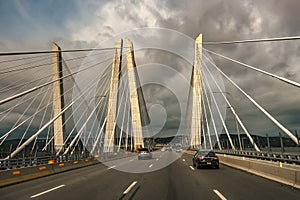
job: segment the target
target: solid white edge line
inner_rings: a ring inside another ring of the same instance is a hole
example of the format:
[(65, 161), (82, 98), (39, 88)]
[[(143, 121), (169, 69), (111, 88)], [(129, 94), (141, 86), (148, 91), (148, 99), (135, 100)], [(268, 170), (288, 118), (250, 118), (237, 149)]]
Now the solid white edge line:
[(64, 185), (60, 185), (56, 187), (55, 187), (40, 193), (30, 196), (30, 198), (34, 198), (47, 193), (60, 188), (66, 186)]
[(193, 170), (195, 169), (191, 166), (188, 166)]
[(117, 166), (113, 165), (115, 166), (112, 166), (106, 169), (109, 169), (107, 170), (115, 168)]
[(137, 181), (136, 181), (132, 182), (132, 184), (123, 192), (124, 196), (126, 194), (136, 185)]
[(226, 197), (225, 197), (216, 189), (213, 190), (221, 200), (227, 200)]

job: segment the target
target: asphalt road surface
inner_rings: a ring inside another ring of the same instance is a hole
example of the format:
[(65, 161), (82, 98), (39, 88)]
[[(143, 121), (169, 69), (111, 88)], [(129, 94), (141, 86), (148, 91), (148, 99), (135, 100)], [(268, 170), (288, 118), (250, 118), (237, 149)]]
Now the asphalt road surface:
[[(237, 199), (245, 200), (249, 199), (258, 200), (274, 200), (278, 199), (291, 200), (300, 200), (300, 190), (284, 185), (222, 165), (217, 169), (194, 169), (192, 166), (192, 156), (185, 154), (181, 155), (175, 152), (165, 152), (158, 154), (154, 154), (154, 158), (150, 160), (137, 160), (137, 156), (104, 164), (99, 164), (54, 175), (18, 184), (0, 188), (0, 199), (4, 200), (8, 199), (13, 200), (39, 199), (88, 200), (92, 199), (107, 200), (129, 199), (136, 200), (178, 200), (176, 199), (191, 200), (196, 199), (211, 200), (226, 199), (230, 200)], [(131, 168), (136, 168), (136, 172), (148, 169), (148, 173), (133, 173), (123, 172)], [(164, 168), (164, 161), (176, 161)]]

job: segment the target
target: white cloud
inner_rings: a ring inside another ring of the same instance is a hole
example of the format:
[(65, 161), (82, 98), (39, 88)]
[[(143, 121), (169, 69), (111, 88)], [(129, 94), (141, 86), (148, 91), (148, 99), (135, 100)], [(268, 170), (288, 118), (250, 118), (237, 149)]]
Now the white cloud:
[[(76, 40), (90, 42), (99, 42), (112, 36), (119, 33), (137, 28), (146, 27), (152, 27), (159, 26), (159, 21), (166, 20), (174, 18), (178, 15), (178, 11), (172, 10), (169, 8), (162, 6), (162, 2), (158, 0), (150, 1), (139, 1), (133, 2), (130, 0), (121, 0), (123, 1), (113, 0), (115, 1), (110, 1), (103, 5), (98, 5), (94, 4), (94, 10), (92, 13), (86, 14), (88, 6), (84, 6), (80, 8), (80, 12), (81, 18), (79, 21), (75, 20), (69, 21), (67, 22), (67, 26), (70, 30), (72, 40)], [(178, 23), (183, 23), (179, 18)]]

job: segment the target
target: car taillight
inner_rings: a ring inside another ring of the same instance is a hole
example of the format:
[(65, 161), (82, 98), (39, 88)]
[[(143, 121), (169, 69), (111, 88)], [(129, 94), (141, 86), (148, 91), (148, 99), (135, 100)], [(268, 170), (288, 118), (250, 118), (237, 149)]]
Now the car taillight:
[(197, 160), (203, 160), (205, 158), (202, 156), (197, 158), (199, 159)]
[(219, 160), (218, 157), (214, 157), (214, 160)]

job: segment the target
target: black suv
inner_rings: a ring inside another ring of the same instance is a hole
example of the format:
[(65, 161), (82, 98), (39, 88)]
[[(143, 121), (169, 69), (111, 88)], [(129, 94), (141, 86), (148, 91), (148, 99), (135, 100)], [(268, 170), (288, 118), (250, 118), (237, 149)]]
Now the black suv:
[(197, 168), (204, 167), (212, 167), (218, 169), (219, 169), (219, 159), (216, 155), (215, 152), (212, 151), (198, 150), (193, 157), (193, 166)]

